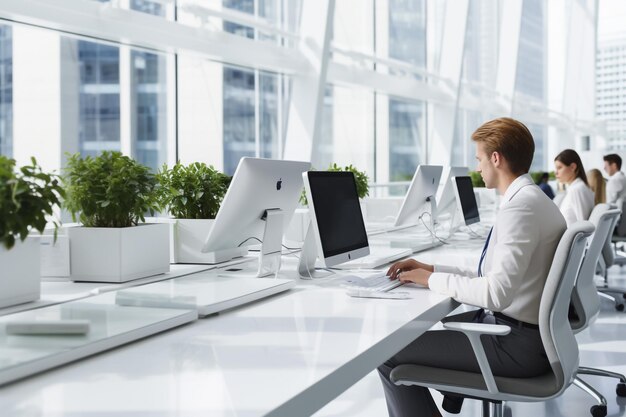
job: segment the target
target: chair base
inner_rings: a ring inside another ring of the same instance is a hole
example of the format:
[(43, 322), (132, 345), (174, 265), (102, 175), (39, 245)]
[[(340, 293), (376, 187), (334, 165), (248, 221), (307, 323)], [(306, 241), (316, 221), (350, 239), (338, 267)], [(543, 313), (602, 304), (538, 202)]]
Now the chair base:
[[(611, 301), (615, 304), (615, 309), (618, 311), (624, 311), (624, 303), (622, 299), (626, 298), (626, 291), (618, 289), (609, 287), (597, 287), (598, 293), (600, 296)], [(617, 296), (609, 295), (612, 294), (621, 294), (621, 297)]]
[(590, 412), (593, 417), (605, 417), (607, 414), (607, 402), (604, 396), (601, 394), (590, 385), (584, 381), (577, 377), (573, 380), (573, 384), (588, 394), (596, 400), (599, 404), (595, 405), (590, 408)]

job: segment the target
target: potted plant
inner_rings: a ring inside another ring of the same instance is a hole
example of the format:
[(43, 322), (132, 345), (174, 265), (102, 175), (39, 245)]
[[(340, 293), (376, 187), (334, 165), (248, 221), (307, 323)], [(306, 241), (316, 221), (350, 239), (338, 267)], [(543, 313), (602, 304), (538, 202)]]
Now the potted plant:
[[(28, 238), (30, 232), (33, 228), (42, 233), (48, 221), (48, 217), (52, 215), (54, 206), (60, 205), (60, 199), (64, 194), (58, 177), (53, 174), (44, 173), (33, 157), (30, 164), (17, 169), (15, 160), (0, 155), (0, 308), (37, 300), (40, 295), (40, 248), (38, 239)], [(55, 228), (55, 239), (58, 223), (54, 222)]]
[(147, 167), (120, 153), (106, 151), (96, 157), (75, 155), (69, 156), (64, 175), (66, 190), (65, 206), (70, 212), (75, 221), (79, 220), (83, 227), (68, 228), (70, 244), (70, 278), (75, 281), (124, 282), (169, 271), (169, 228), (167, 224), (145, 223), (145, 215), (159, 210), (156, 187), (156, 178)]
[(225, 194), (230, 184), (231, 177), (216, 170), (211, 166), (198, 162), (186, 166), (177, 162), (170, 170), (165, 164), (157, 175), (159, 201), (161, 206), (169, 211), (175, 219), (172, 232), (172, 260), (176, 263), (207, 263), (209, 255), (201, 252), (203, 244), (211, 228)]

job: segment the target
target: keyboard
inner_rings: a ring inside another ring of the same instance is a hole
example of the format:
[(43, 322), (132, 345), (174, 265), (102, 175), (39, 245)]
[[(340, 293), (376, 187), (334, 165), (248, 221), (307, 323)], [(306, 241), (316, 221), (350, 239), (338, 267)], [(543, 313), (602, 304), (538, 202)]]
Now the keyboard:
[(343, 276), (341, 279), (344, 287), (352, 289), (357, 288), (363, 290), (375, 292), (385, 292), (403, 285), (399, 280), (392, 280), (386, 275), (386, 271), (374, 274), (370, 274), (362, 276), (358, 275), (351, 275)]

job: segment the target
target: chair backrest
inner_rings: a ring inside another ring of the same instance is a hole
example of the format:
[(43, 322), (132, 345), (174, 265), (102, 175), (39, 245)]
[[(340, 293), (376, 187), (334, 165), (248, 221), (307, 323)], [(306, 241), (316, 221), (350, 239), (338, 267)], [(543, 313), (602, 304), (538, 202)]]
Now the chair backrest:
[(539, 315), (539, 324), (542, 341), (548, 358), (557, 381), (558, 387), (566, 388), (573, 380), (578, 364), (579, 357), (578, 346), (568, 320), (568, 312), (571, 295), (580, 266), (587, 239), (594, 232), (594, 225), (588, 221), (581, 221), (573, 224), (565, 231), (557, 247), (545, 285), (540, 304)]
[[(602, 249), (602, 260), (604, 264), (601, 269), (605, 270), (614, 264), (615, 260), (615, 252), (612, 243), (612, 238), (614, 233), (620, 237), (620, 228), (626, 228), (626, 221), (622, 221), (623, 217), (621, 214), (624, 210), (623, 204), (623, 200), (619, 198), (616, 204), (612, 204), (611, 207), (620, 210), (620, 215), (614, 219), (614, 223), (611, 228), (611, 232), (607, 237), (607, 239)], [(622, 235), (626, 232), (626, 231), (622, 231)]]
[(595, 231), (588, 241), (587, 251), (584, 255), (572, 295), (571, 301), (578, 317), (578, 320), (570, 320), (570, 324), (574, 333), (578, 333), (588, 327), (598, 313), (600, 308), (600, 299), (594, 281), (597, 264), (603, 248), (607, 240), (610, 240), (615, 222), (621, 212), (619, 209), (612, 209), (610, 205), (606, 204), (598, 204), (594, 208), (590, 216), (589, 221), (595, 226)]
[[(618, 236), (622, 237), (626, 236), (626, 220), (623, 215), (619, 220), (616, 226), (615, 234)], [(623, 213), (626, 208), (625, 206), (626, 202), (626, 199), (620, 198), (618, 198), (615, 204), (617, 208), (622, 210)]]

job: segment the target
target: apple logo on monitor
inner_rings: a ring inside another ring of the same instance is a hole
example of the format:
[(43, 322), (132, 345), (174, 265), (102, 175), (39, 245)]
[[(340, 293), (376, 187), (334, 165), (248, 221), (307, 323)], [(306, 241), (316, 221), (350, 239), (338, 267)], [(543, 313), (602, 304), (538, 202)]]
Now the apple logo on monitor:
[(276, 184), (276, 188), (277, 190), (281, 190), (282, 186), (282, 178), (279, 178), (279, 179)]

